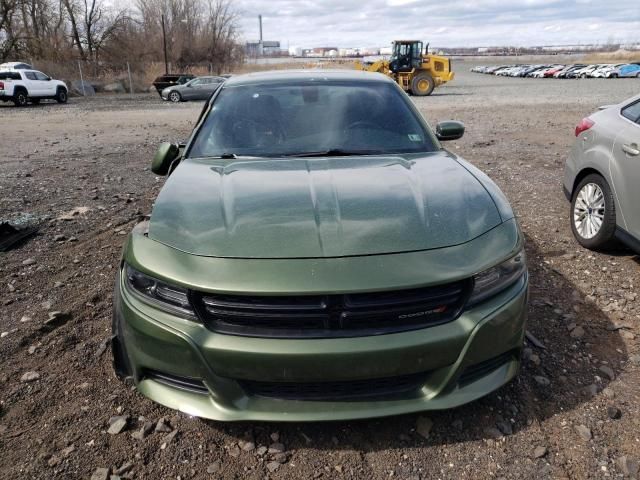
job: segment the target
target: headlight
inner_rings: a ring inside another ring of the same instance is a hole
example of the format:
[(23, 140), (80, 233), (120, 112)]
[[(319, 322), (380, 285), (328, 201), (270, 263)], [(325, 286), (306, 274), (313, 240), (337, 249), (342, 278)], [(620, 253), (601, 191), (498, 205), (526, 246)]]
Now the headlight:
[(515, 283), (527, 270), (525, 251), (523, 250), (508, 260), (500, 264), (474, 276), (474, 287), (471, 296), (468, 301), (468, 305), (476, 304), (500, 292)]
[(168, 284), (142, 273), (127, 265), (124, 271), (125, 277), (125, 284), (130, 292), (136, 294), (144, 301), (156, 307), (175, 314), (192, 319), (195, 318), (195, 314), (189, 302), (187, 289)]

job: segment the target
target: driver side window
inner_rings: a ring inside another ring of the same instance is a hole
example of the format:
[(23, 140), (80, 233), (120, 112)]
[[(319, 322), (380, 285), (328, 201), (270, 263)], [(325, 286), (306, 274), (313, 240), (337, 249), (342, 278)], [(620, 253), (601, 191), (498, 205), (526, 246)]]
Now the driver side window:
[(41, 72), (37, 71), (35, 72), (34, 72), (36, 79), (36, 80), (45, 81), (49, 79), (49, 77)]

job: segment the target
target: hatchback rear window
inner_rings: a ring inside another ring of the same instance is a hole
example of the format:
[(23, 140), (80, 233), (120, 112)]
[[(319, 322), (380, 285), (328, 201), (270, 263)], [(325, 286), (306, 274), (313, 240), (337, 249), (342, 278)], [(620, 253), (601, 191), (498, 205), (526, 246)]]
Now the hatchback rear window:
[(621, 110), (621, 114), (626, 118), (634, 122), (638, 122), (640, 119), (640, 100), (632, 104), (625, 107)]

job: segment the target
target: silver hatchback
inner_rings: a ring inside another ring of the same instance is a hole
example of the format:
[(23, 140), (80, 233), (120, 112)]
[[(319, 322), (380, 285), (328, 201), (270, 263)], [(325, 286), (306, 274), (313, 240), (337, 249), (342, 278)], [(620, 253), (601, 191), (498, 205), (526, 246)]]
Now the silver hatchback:
[(208, 100), (211, 96), (222, 84), (227, 79), (220, 76), (201, 76), (193, 79), (182, 85), (172, 85), (162, 90), (161, 95), (162, 99), (170, 101), (174, 103), (191, 100)]
[(588, 249), (605, 249), (618, 240), (640, 253), (640, 94), (619, 104), (603, 107), (597, 112), (583, 119), (575, 129), (577, 139), (565, 164), (564, 181), (565, 194), (571, 202), (571, 228), (579, 243)]

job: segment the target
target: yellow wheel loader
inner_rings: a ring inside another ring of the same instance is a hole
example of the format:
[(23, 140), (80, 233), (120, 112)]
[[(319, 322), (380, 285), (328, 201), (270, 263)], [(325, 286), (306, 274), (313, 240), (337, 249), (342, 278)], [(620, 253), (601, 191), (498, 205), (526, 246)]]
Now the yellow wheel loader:
[(435, 88), (453, 79), (454, 75), (451, 69), (451, 62), (448, 57), (428, 54), (428, 43), (426, 49), (423, 49), (423, 42), (415, 40), (399, 40), (393, 42), (393, 52), (390, 60), (379, 60), (371, 64), (366, 65), (360, 62), (356, 62), (356, 68), (362, 70), (382, 73), (391, 77), (408, 93), (418, 96), (430, 95)]

